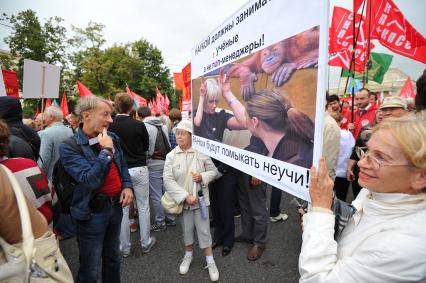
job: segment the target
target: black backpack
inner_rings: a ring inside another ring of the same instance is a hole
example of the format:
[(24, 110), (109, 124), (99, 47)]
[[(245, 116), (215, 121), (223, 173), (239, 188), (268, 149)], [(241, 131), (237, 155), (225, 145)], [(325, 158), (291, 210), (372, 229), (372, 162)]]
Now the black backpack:
[[(69, 214), (75, 186), (76, 186), (77, 182), (65, 171), (64, 167), (60, 158), (55, 163), (53, 171), (52, 180), (55, 191), (58, 198), (58, 204), (59, 202), (61, 212), (64, 213)], [(80, 153), (83, 154), (81, 147), (77, 144), (76, 140), (72, 137), (70, 137), (62, 142), (67, 144)]]
[(171, 147), (167, 137), (164, 133), (162, 129), (162, 125), (158, 124), (153, 124), (149, 123), (157, 128), (157, 133), (155, 143), (154, 151), (151, 157), (152, 159), (157, 160), (164, 160), (166, 159), (166, 155), (171, 151)]

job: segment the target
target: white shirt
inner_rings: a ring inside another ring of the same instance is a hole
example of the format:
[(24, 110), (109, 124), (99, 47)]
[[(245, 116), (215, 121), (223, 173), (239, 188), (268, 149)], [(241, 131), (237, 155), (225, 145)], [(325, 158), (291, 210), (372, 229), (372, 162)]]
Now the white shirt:
[(347, 166), (349, 159), (352, 153), (353, 148), (355, 145), (355, 140), (351, 132), (347, 130), (341, 129), (340, 134), (340, 144), (339, 155), (336, 170), (336, 176), (338, 177), (342, 177), (346, 178), (346, 174)]

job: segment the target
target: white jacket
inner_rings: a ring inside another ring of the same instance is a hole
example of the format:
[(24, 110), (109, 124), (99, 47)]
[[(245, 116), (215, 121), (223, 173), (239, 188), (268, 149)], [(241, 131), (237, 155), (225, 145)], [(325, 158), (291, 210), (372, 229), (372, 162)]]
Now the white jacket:
[[(202, 178), (202, 188), (205, 201), (208, 206), (209, 204), (209, 195), (208, 184), (215, 179), (218, 173), (216, 168), (209, 156), (202, 154), (191, 148), (186, 151), (181, 151), (183, 150), (177, 145), (166, 157), (163, 175), (164, 187), (175, 201), (179, 203), (182, 203), (188, 195), (193, 195), (193, 186), (192, 175), (189, 175), (188, 185), (184, 189), (185, 178), (187, 175), (188, 170), (200, 173)], [(199, 208), (198, 205), (189, 206), (188, 204), (184, 204), (184, 209), (194, 209)], [(191, 165), (193, 158), (196, 158), (192, 169), (188, 167)], [(200, 190), (200, 186), (197, 186), (197, 190)]]
[(304, 215), (303, 220), (304, 227), (302, 248), (299, 261), (300, 282), (342, 282), (346, 283), (355, 282), (426, 282), (426, 194), (415, 195), (380, 193), (372, 193), (364, 188), (353, 203), (357, 211), (346, 227), (337, 243), (333, 238), (335, 218), (333, 214), (320, 211), (310, 212)]

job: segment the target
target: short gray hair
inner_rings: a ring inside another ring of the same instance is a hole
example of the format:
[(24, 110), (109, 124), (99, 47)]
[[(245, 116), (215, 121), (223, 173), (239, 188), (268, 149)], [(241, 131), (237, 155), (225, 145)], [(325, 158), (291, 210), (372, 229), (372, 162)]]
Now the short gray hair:
[(55, 106), (50, 106), (46, 108), (44, 113), (45, 113), (46, 116), (51, 116), (53, 117), (55, 121), (62, 121), (63, 119), (63, 113), (61, 109)]
[(76, 115), (80, 118), (81, 122), (83, 120), (82, 113), (85, 112), (91, 111), (95, 109), (98, 103), (102, 102), (106, 104), (112, 109), (112, 106), (108, 100), (93, 95), (80, 98), (77, 104), (75, 111)]

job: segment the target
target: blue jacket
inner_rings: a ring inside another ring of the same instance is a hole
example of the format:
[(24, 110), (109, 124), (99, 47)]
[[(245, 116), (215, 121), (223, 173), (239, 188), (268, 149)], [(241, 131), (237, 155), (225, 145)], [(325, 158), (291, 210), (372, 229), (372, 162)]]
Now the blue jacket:
[(89, 139), (80, 126), (80, 128), (73, 136), (82, 150), (83, 155), (67, 144), (63, 143), (59, 147), (61, 161), (62, 161), (65, 171), (73, 177), (77, 183), (74, 190), (70, 212), (72, 217), (78, 220), (89, 220), (91, 216), (91, 212), (89, 204), (91, 200), (101, 187), (109, 170), (113, 158), (117, 166), (121, 177), (122, 188), (133, 188), (131, 180), (119, 141), (119, 138), (114, 134), (108, 131), (108, 135), (112, 137), (114, 144), (114, 155), (112, 159), (104, 150), (99, 151), (95, 146), (89, 146)]

